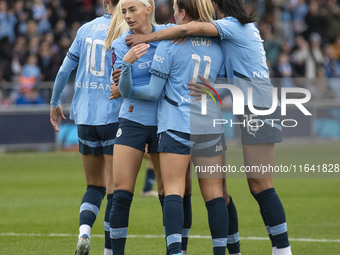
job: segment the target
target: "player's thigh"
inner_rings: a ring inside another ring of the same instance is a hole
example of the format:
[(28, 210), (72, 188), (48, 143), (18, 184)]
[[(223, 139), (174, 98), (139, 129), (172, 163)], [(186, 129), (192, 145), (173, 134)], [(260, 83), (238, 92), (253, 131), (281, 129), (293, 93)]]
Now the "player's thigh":
[(179, 195), (183, 197), (185, 190), (186, 175), (188, 166), (190, 162), (190, 155), (184, 155), (171, 153), (161, 152), (160, 155), (160, 161), (161, 173), (164, 189), (165, 196), (173, 194)]
[(113, 166), (113, 172), (114, 188), (115, 190), (120, 189), (129, 191), (133, 193), (136, 180), (142, 160), (144, 152), (131, 147), (124, 145), (116, 144), (114, 145)]
[(82, 161), (87, 185), (93, 185), (97, 186), (104, 187), (106, 186), (105, 179), (105, 168), (104, 159), (103, 155), (98, 155), (98, 156), (90, 154), (82, 154)]

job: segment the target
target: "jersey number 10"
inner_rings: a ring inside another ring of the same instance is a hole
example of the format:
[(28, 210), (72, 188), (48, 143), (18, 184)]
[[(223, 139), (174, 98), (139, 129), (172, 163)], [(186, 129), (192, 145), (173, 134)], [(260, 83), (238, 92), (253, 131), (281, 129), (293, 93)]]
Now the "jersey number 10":
[[(85, 41), (87, 44), (86, 68), (86, 72), (87, 74), (90, 69), (90, 73), (95, 76), (100, 76), (98, 77), (104, 76), (105, 72), (105, 56), (106, 54), (105, 41), (98, 39), (93, 40), (92, 38), (86, 36)], [(101, 47), (100, 66), (100, 70), (95, 70), (96, 66), (96, 50), (98, 45), (102, 46)]]

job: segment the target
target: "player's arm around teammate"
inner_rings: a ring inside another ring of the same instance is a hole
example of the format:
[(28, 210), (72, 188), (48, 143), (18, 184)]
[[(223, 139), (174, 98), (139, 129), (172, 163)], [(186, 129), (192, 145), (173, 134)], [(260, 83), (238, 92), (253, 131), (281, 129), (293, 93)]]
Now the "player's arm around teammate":
[[(272, 86), (269, 80), (269, 74), (267, 66), (261, 38), (258, 30), (254, 24), (255, 20), (253, 14), (248, 14), (245, 9), (244, 3), (240, 0), (227, 1), (223, 0), (214, 0), (213, 2), (217, 16), (221, 20), (218, 20), (213, 23), (190, 23), (182, 26), (170, 28), (147, 36), (134, 37), (128, 37), (127, 42), (133, 45), (142, 42), (150, 42), (155, 40), (172, 39), (181, 36), (185, 36), (193, 34), (202, 35), (219, 36), (221, 40), (220, 44), (223, 50), (226, 61), (226, 71), (228, 78), (233, 79), (236, 85), (240, 87), (244, 95), (247, 95), (248, 86), (253, 88), (253, 95), (257, 93), (258, 97), (253, 98), (255, 106), (265, 110), (270, 108), (272, 100), (271, 95)], [(272, 172), (264, 175), (261, 173), (253, 174), (248, 172), (247, 177), (249, 188), (260, 206), (260, 212), (267, 229), (270, 238), (272, 242), (273, 254), (291, 255), (291, 250), (288, 239), (285, 213), (282, 204), (273, 186)], [(282, 138), (281, 132), (282, 126), (270, 126), (266, 124), (254, 133), (247, 127), (242, 128), (242, 138), (244, 162), (245, 166), (249, 166), (274, 165), (275, 149), (275, 143), (281, 142)], [(252, 117), (246, 104), (244, 116), (237, 116), (240, 122), (249, 120)], [(279, 106), (272, 116), (264, 116), (269, 119), (281, 119)], [(257, 79), (255, 74), (260, 74), (260, 79)], [(261, 118), (259, 115), (255, 118)]]
[[(160, 95), (165, 87), (164, 97), (160, 101), (158, 111), (158, 120), (159, 144), (158, 149), (160, 153), (161, 170), (165, 193), (164, 217), (168, 248), (169, 254), (177, 254), (180, 250), (180, 242), (182, 214), (181, 205), (185, 187), (186, 170), (190, 163), (190, 102), (186, 85), (191, 79), (198, 75), (192, 73), (193, 69), (204, 70), (204, 65), (208, 76), (207, 65), (212, 68), (212, 77), (216, 78), (223, 60), (215, 56), (222, 53), (220, 47), (209, 38), (204, 43), (210, 47), (209, 52), (217, 51), (214, 56), (206, 56), (206, 47), (198, 47), (197, 52), (195, 46), (188, 42), (183, 48), (172, 45), (168, 42), (162, 42), (157, 48), (151, 69), (152, 75), (149, 86), (123, 88), (123, 83), (119, 86), (121, 93), (131, 97), (147, 100), (152, 100)], [(228, 213), (223, 196), (222, 184), (223, 180), (220, 176), (205, 176), (199, 175), (199, 181), (202, 194), (207, 206), (209, 218), (209, 222), (213, 240), (214, 254), (225, 254), (228, 228)], [(174, 6), (176, 22), (180, 24), (185, 23), (195, 17), (202, 20), (209, 20), (209, 13), (213, 8), (210, 1), (205, 2), (187, 1), (175, 1)], [(204, 157), (206, 151), (193, 159), (195, 165), (204, 166), (217, 165), (222, 166), (223, 159), (222, 155), (223, 151), (215, 152), (215, 145), (209, 146), (210, 157)], [(214, 142), (221, 144), (221, 133), (213, 133)], [(196, 143), (203, 148), (212, 142), (202, 141), (197, 137)], [(140, 53), (147, 49), (147, 45), (141, 45), (133, 47)], [(200, 61), (193, 61), (200, 59), (210, 61), (208, 65)], [(201, 38), (193, 38), (193, 42), (201, 41)], [(216, 59), (216, 63), (211, 63), (211, 59)]]
[[(158, 183), (157, 187), (161, 204), (163, 204), (163, 190), (160, 176), (159, 165), (159, 157), (157, 151), (157, 100), (149, 102), (124, 98), (119, 117), (119, 127), (114, 148), (115, 152), (113, 161), (114, 181), (115, 191), (113, 197), (113, 206), (110, 217), (111, 239), (114, 254), (124, 254), (128, 226), (129, 212), (132, 200), (136, 180), (144, 154), (145, 144), (148, 144), (148, 150), (152, 159)], [(120, 8), (121, 13), (124, 19), (118, 26), (123, 25), (128, 25), (129, 29), (128, 34), (146, 34), (164, 28), (164, 26), (157, 26), (154, 21), (154, 0), (122, 0)], [(150, 79), (149, 68), (154, 56), (154, 52), (157, 44), (152, 44), (148, 50), (144, 55), (140, 55), (138, 61), (128, 63), (123, 60), (126, 54), (133, 56), (136, 52), (130, 51), (130, 49), (125, 43), (124, 35), (120, 38), (114, 36), (110, 37), (115, 39), (112, 44), (112, 52), (114, 67), (116, 69), (120, 68), (124, 65), (130, 65), (134, 67), (127, 72), (134, 86), (139, 86), (144, 84), (148, 84)], [(109, 34), (113, 31), (114, 35), (117, 27), (112, 24)], [(125, 77), (124, 71), (119, 81), (120, 82), (124, 81)]]

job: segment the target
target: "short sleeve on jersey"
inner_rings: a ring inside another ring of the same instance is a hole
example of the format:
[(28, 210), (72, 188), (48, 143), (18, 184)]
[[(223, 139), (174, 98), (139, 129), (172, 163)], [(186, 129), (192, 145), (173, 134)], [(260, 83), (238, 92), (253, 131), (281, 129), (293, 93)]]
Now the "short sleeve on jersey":
[(170, 69), (172, 60), (171, 47), (169, 47), (169, 41), (163, 41), (158, 44), (158, 45), (155, 53), (150, 71), (150, 73), (161, 78), (166, 79), (167, 79), (170, 73)]
[(220, 40), (229, 39), (232, 37), (232, 32), (233, 34), (232, 27), (232, 23), (230, 20), (226, 19), (222, 19), (220, 20), (216, 20), (212, 22), (213, 26), (214, 24), (215, 26), (218, 31), (220, 36)]

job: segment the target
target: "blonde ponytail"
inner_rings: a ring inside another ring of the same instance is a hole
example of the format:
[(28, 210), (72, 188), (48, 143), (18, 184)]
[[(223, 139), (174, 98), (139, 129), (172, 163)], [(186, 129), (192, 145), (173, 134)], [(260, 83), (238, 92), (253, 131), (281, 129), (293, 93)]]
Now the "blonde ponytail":
[(110, 50), (113, 41), (125, 33), (128, 32), (129, 28), (128, 24), (125, 21), (123, 17), (122, 10), (121, 2), (120, 0), (116, 7), (111, 20), (107, 37), (105, 43), (105, 47)]

